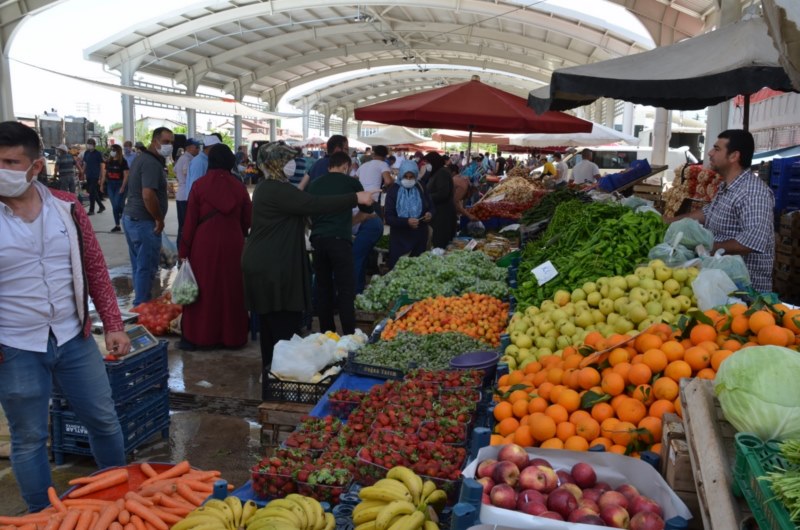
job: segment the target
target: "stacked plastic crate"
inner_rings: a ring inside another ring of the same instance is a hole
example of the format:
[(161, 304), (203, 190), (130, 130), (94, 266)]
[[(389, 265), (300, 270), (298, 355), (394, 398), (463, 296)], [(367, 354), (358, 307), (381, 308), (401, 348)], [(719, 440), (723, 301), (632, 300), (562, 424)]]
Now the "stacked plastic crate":
[[(160, 341), (158, 346), (118, 361), (105, 361), (106, 368), (116, 409), (122, 429), (126, 454), (130, 453), (159, 432), (166, 439), (169, 435), (169, 403), (167, 341)], [(54, 388), (50, 411), (53, 457), (57, 466), (63, 463), (65, 454), (91, 455), (88, 433), (58, 388)]]
[(800, 210), (781, 215), (776, 242), (776, 249), (773, 279), (773, 289), (780, 295), (782, 300), (795, 304), (800, 303)]
[(774, 159), (771, 164), (769, 184), (774, 193), (775, 199), (775, 210), (776, 220), (785, 213), (796, 210), (800, 210), (800, 156), (781, 159)]

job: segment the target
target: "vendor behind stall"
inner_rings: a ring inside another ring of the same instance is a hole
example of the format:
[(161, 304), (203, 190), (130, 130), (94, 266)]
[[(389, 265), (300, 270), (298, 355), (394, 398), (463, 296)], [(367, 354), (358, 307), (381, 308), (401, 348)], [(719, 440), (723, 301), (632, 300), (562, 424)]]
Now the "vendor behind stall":
[(711, 252), (723, 249), (726, 254), (741, 255), (747, 267), (755, 291), (764, 292), (771, 291), (775, 244), (773, 227), (775, 202), (772, 190), (750, 170), (754, 147), (754, 138), (749, 132), (736, 129), (723, 131), (709, 152), (710, 166), (723, 176), (724, 180), (711, 203), (703, 208), (679, 217), (665, 219), (668, 223), (684, 217), (696, 219), (713, 233), (715, 242)]

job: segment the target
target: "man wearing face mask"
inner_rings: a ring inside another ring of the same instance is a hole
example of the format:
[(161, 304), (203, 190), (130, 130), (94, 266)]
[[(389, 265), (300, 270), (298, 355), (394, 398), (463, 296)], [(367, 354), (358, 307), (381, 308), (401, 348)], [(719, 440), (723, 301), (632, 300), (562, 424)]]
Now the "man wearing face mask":
[(95, 211), (95, 202), (98, 207), (98, 213), (105, 211), (105, 207), (100, 196), (100, 181), (102, 166), (104, 162), (101, 153), (96, 150), (96, 143), (94, 139), (87, 140), (87, 146), (82, 158), (84, 167), (84, 172), (87, 183), (90, 203), (88, 215), (94, 215)]
[(129, 168), (132, 166), (133, 161), (137, 155), (136, 151), (133, 148), (133, 144), (130, 140), (126, 140), (123, 145), (123, 156), (125, 159)]
[(106, 346), (109, 352), (122, 356), (130, 352), (130, 341), (125, 333), (103, 255), (87, 215), (74, 195), (64, 191), (51, 190), (34, 179), (44, 164), (40, 139), (34, 130), (17, 122), (2, 122), (0, 126), (0, 249), (0, 352), (0, 403), (9, 421), (12, 449), (11, 464), (22, 495), (32, 513), (49, 505), (47, 490), (52, 483), (48, 458), (48, 406), (54, 380), (89, 435), (93, 454), (100, 468), (125, 465), (124, 443), (102, 357), (91, 333), (91, 320), (88, 314), (88, 298), (90, 294), (104, 324)]
[(131, 260), (135, 295), (133, 305), (138, 305), (151, 299), (152, 280), (157, 270), (159, 253), (161, 248), (161, 234), (164, 228), (164, 220), (168, 206), (166, 175), (166, 157), (172, 153), (173, 132), (164, 126), (154, 129), (149, 147), (136, 158), (129, 172), (127, 201), (123, 214), (123, 224)]

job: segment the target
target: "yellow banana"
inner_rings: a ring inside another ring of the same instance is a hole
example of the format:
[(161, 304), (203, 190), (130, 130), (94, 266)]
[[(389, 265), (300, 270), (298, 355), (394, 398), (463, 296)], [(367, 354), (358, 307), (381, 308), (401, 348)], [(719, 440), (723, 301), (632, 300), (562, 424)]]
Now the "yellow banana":
[(423, 526), (425, 519), (425, 515), (421, 512), (415, 510), (412, 514), (403, 516), (389, 527), (389, 530), (415, 530), (419, 529)]
[(404, 466), (396, 466), (388, 470), (387, 475), (386, 474), (387, 479), (394, 479), (403, 483), (410, 493), (412, 497), (412, 501), (415, 505), (420, 503), (423, 487), (423, 482), (420, 476), (410, 469)]
[(432, 505), (436, 508), (437, 512), (441, 511), (446, 503), (447, 499), (447, 495), (445, 491), (440, 489), (436, 489), (436, 490), (426, 497), (423, 502), (425, 506)]
[[(315, 499), (310, 497), (303, 497), (308, 500), (306, 501), (315, 512), (316, 516), (317, 526), (312, 530), (325, 530), (328, 525), (328, 518), (326, 517), (326, 513), (319, 502)], [(335, 524), (335, 517), (334, 519), (334, 526)]]
[(356, 505), (352, 513), (355, 515), (364, 510), (369, 508), (385, 506), (388, 503), (381, 501), (369, 500), (365, 500)]
[(249, 528), (253, 530), (298, 530), (298, 527), (284, 520), (273, 518), (265, 518), (260, 520), (255, 524)]
[(222, 500), (216, 499), (208, 499), (202, 507), (212, 510), (216, 510), (222, 512), (227, 519), (227, 525), (233, 528), (234, 515), (231, 507)]
[(360, 489), (359, 495), (362, 500), (375, 500), (387, 502), (391, 502), (397, 500), (411, 500), (411, 494), (404, 488), (404, 493), (399, 493), (395, 491), (391, 491), (385, 488), (380, 488), (376, 486), (371, 486)]
[(248, 528), (256, 523), (260, 520), (268, 518), (280, 518), (300, 528), (302, 523), (301, 518), (292, 510), (277, 506), (264, 508), (256, 512), (256, 514), (250, 518), (246, 524)]
[(316, 530), (317, 526), (319, 523), (317, 519), (317, 513), (310, 501), (313, 499), (294, 493), (286, 496), (286, 499), (291, 501), (298, 505), (304, 512), (306, 520), (306, 528), (309, 530)]
[(428, 520), (427, 519), (424, 523), (424, 530), (440, 530), (438, 524), (432, 521)]
[(282, 507), (290, 510), (298, 516), (300, 525), (298, 525), (301, 529), (305, 529), (308, 524), (307, 516), (305, 510), (294, 501), (287, 499), (276, 499), (271, 501), (266, 507), (274, 506), (277, 507)]
[(189, 514), (188, 516), (171, 527), (180, 530), (186, 530), (200, 526), (209, 526), (214, 525), (220, 528), (226, 528), (226, 524), (217, 517), (206, 515), (193, 515)]
[(382, 510), (380, 512), (376, 518), (376, 530), (386, 530), (393, 519), (400, 515), (408, 515), (414, 512), (416, 509), (415, 505), (408, 501), (393, 501)]
[(352, 515), (353, 522), (356, 526), (370, 521), (374, 521), (377, 517), (389, 504), (382, 503), (381, 505), (361, 510), (357, 513), (354, 511)]
[(233, 520), (234, 528), (238, 528), (242, 522), (242, 513), (243, 509), (241, 500), (235, 496), (229, 496), (224, 499), (225, 503), (230, 507), (233, 514)]
[(215, 507), (211, 507), (204, 505), (192, 511), (187, 517), (193, 517), (202, 516), (215, 518), (227, 527), (230, 524), (231, 520), (229, 516), (230, 511), (229, 507), (227, 512)]
[(404, 483), (402, 481), (395, 479), (385, 478), (377, 481), (373, 486), (379, 488), (385, 489), (399, 493), (408, 493), (409, 497), (411, 496), (411, 493)]
[(324, 513), (325, 527), (324, 525), (323, 530), (334, 530), (336, 525), (335, 517), (334, 517), (332, 513)]
[(240, 526), (247, 523), (247, 522), (255, 513), (259, 508), (257, 504), (252, 500), (248, 500), (243, 505), (241, 522)]
[(223, 523), (215, 522), (206, 522), (183, 528), (191, 528), (191, 530), (223, 530), (227, 528)]
[(354, 530), (375, 530), (375, 522), (376, 521), (373, 520), (366, 522), (356, 526)]
[(437, 489), (435, 483), (429, 480), (424, 480), (421, 496), (421, 499), (424, 500), (432, 493)]

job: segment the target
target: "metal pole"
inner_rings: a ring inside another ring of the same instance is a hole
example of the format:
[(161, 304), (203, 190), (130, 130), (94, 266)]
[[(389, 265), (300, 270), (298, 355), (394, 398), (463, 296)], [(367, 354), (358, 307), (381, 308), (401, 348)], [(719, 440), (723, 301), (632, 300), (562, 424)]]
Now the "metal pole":
[(743, 118), (743, 131), (749, 131), (750, 106), (750, 94), (744, 94)]

